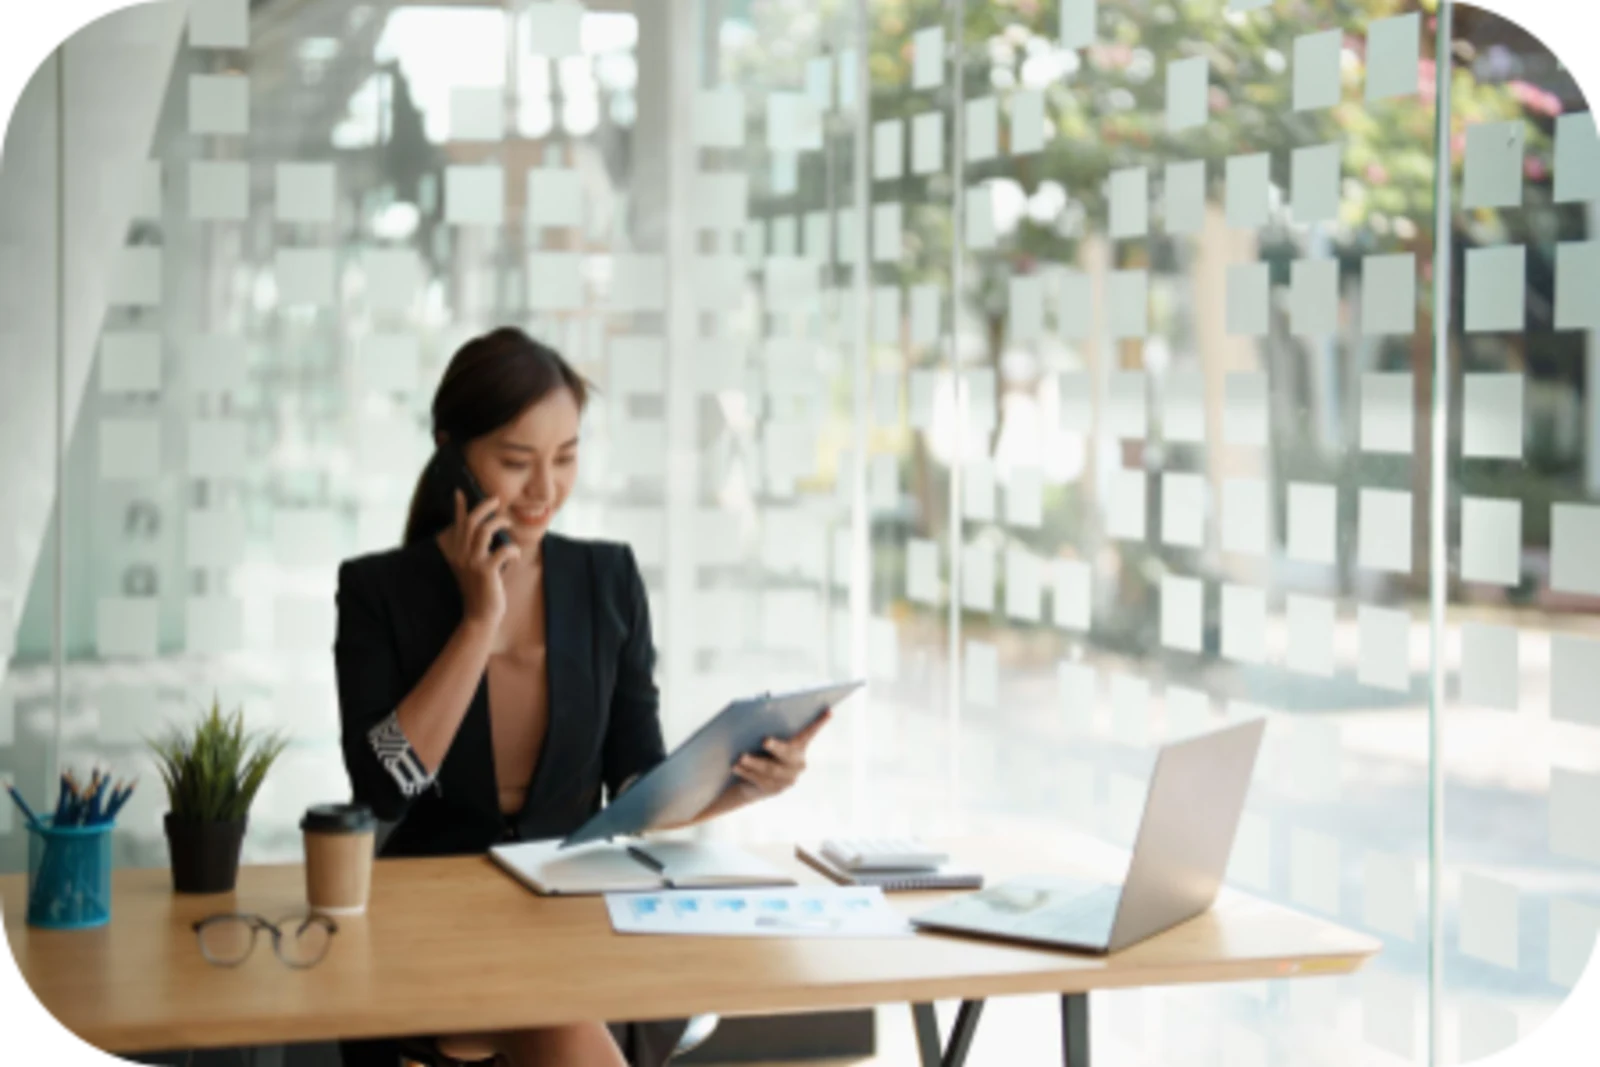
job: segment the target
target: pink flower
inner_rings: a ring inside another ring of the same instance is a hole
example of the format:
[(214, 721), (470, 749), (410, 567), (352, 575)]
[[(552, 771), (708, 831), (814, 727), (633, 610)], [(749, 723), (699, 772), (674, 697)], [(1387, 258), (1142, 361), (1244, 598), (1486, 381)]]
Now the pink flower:
[(1419, 63), (1418, 86), (1419, 95), (1425, 103), (1433, 103), (1437, 95), (1436, 89), (1437, 71), (1434, 59), (1422, 58)]
[(1117, 44), (1094, 46), (1091, 51), (1095, 66), (1101, 69), (1114, 70), (1124, 69), (1132, 63), (1132, 50), (1129, 46)]
[(1562, 113), (1561, 100), (1552, 93), (1522, 81), (1513, 79), (1509, 84), (1512, 93), (1526, 109), (1548, 117), (1553, 117)]

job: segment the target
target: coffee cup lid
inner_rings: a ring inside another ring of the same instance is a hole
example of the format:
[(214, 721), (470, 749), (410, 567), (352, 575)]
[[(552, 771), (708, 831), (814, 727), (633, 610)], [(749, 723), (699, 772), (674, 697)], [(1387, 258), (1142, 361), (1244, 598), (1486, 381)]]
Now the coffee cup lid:
[(358, 833), (376, 829), (376, 819), (370, 808), (362, 804), (322, 804), (308, 807), (299, 826), (303, 831), (325, 833)]

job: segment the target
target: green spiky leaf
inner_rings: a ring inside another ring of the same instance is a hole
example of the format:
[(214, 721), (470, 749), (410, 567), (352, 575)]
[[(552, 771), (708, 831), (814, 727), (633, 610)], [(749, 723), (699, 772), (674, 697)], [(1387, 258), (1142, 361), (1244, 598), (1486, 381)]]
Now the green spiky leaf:
[(218, 698), (214, 697), (211, 707), (189, 730), (171, 726), (165, 736), (145, 741), (155, 756), (169, 799), (170, 812), (179, 818), (198, 821), (236, 821), (244, 818), (266, 776), (289, 742), (280, 734), (245, 731), (242, 708), (224, 716)]

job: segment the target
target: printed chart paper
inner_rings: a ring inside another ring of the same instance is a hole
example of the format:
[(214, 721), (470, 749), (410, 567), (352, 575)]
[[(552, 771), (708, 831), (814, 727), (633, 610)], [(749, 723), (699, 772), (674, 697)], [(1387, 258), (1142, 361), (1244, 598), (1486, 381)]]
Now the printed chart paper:
[(907, 920), (887, 903), (879, 887), (816, 887), (734, 891), (685, 891), (607, 894), (605, 900), (614, 931), (620, 934), (768, 937), (901, 937), (913, 932)]

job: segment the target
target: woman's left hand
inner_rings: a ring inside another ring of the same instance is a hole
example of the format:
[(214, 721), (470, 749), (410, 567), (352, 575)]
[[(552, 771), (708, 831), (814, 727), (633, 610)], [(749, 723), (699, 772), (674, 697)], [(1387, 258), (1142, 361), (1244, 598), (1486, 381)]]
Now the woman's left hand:
[(811, 742), (831, 718), (831, 709), (825, 709), (817, 719), (787, 741), (770, 737), (764, 742), (765, 756), (744, 755), (734, 766), (733, 773), (741, 779), (742, 789), (751, 800), (778, 795), (793, 786), (806, 768), (806, 753)]

